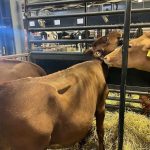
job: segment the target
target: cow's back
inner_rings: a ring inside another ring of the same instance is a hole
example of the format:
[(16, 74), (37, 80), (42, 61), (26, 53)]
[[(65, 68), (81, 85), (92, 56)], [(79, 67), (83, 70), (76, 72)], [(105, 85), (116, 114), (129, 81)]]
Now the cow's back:
[(22, 78), (29, 77), (35, 77), (42, 76), (46, 75), (46, 73), (42, 68), (35, 64), (28, 62), (24, 61), (12, 60), (0, 60), (0, 71), (1, 69), (0, 78), (0, 83), (7, 81), (9, 81)]

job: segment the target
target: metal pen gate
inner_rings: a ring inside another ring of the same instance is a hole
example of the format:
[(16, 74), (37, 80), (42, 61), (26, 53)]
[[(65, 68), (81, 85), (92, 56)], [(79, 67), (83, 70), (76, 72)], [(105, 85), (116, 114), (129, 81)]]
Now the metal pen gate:
[[(128, 86), (126, 85), (127, 67), (127, 59), (128, 51), (127, 53), (129, 38), (129, 32), (130, 28), (145, 27), (145, 28), (150, 27), (150, 22), (146, 23), (142, 23), (130, 24), (130, 21), (131, 13), (134, 14), (144, 12), (150, 12), (150, 8), (144, 9), (139, 9), (131, 10), (131, 0), (126, 0), (126, 11), (119, 10), (115, 11), (95, 12), (87, 12), (87, 3), (90, 2), (96, 2), (99, 0), (67, 0), (36, 3), (31, 4), (26, 0), (25, 9), (26, 18), (27, 22), (27, 27), (26, 27), (28, 32), (49, 31), (56, 31), (77, 30), (102, 29), (124, 29), (123, 62), (121, 77), (121, 85), (119, 86), (113, 85), (109, 85), (111, 91), (115, 91), (119, 92), (119, 90), (121, 95), (120, 97), (119, 118), (119, 128), (118, 137), (119, 135), (118, 144), (118, 150), (122, 150), (123, 144), (124, 123), (125, 99), (126, 88), (127, 89), (127, 93), (138, 93), (149, 94), (150, 90), (150, 87), (136, 87)], [(53, 72), (64, 68), (79, 62), (92, 59), (88, 56), (84, 56), (83, 54), (79, 53), (74, 54), (70, 53), (50, 53), (34, 51), (31, 50), (31, 43), (84, 43), (93, 42), (93, 39), (86, 39), (60, 40), (32, 40), (28, 37), (30, 56), (31, 61), (32, 61), (40, 65), (44, 68), (48, 62), (49, 60), (54, 65), (55, 63), (60, 61), (60, 64), (65, 61), (69, 61), (74, 63), (68, 64), (70, 63), (66, 62), (66, 65), (61, 68), (60, 66), (56, 68), (52, 69)], [(78, 3), (83, 3), (85, 7), (84, 12), (80, 13), (75, 13), (62, 15), (35, 16), (30, 16), (29, 13), (29, 8), (43, 7), (45, 6), (65, 4), (75, 4)], [(43, 19), (48, 19), (50, 18), (55, 19), (68, 18), (71, 17), (85, 17), (84, 20), (84, 25), (80, 26), (74, 26), (60, 27), (62, 26), (56, 27), (55, 26), (51, 27), (42, 28), (36, 27), (29, 27), (29, 22), (34, 20)], [(125, 14), (124, 22), (124, 26), (123, 24), (107, 25), (89, 25), (87, 24), (88, 16), (103, 15), (110, 15), (113, 14)], [(45, 61), (45, 63), (41, 63), (40, 61)], [(49, 73), (53, 73), (48, 70), (47, 71)], [(149, 82), (147, 86), (150, 86)], [(117, 99), (113, 98), (118, 101), (118, 97)], [(143, 91), (141, 92), (136, 92), (138, 91)], [(106, 106), (109, 107), (111, 106)]]

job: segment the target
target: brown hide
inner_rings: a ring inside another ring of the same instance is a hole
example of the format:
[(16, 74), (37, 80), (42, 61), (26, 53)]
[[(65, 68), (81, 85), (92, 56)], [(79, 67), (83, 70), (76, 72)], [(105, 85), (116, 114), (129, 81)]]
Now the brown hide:
[(150, 110), (150, 95), (140, 95), (139, 99), (140, 99), (142, 105), (143, 111), (144, 114), (147, 115), (149, 114)]
[(108, 93), (107, 87), (102, 69), (101, 63), (95, 60), (94, 61), (90, 61), (79, 64), (65, 70), (43, 77), (21, 79), (0, 85), (0, 149), (5, 150), (9, 149), (20, 150), (42, 150), (48, 146), (58, 144), (64, 146), (68, 146), (73, 144), (79, 141), (85, 137), (92, 124), (93, 117), (96, 116), (98, 137), (99, 137), (99, 149), (102, 150), (104, 149), (103, 141), (103, 137), (104, 133), (103, 125), (105, 110), (105, 99)]
[(94, 57), (103, 59), (104, 57), (105, 56), (111, 52), (120, 45), (122, 44), (122, 39), (121, 41), (122, 33), (120, 32), (115, 31), (111, 32), (105, 36), (103, 36), (97, 39), (92, 45), (92, 49), (87, 50), (83, 53), (85, 54), (94, 55)]
[(143, 51), (147, 51), (150, 50), (150, 32), (145, 32), (143, 35), (138, 38), (134, 39), (133, 38), (130, 42), (130, 46), (139, 48), (140, 49)]
[(24, 61), (12, 60), (2, 59), (4, 60), (0, 60), (0, 83), (3, 83), (4, 82), (13, 80), (27, 77), (35, 77), (42, 76), (46, 75), (46, 72), (40, 67), (39, 66), (29, 62)]
[[(147, 56), (148, 51), (150, 47), (150, 33), (146, 33), (140, 37), (136, 39), (130, 40), (130, 43), (129, 41), (130, 48), (128, 50), (128, 68), (134, 68), (136, 69), (145, 71), (150, 72), (150, 57)], [(107, 64), (111, 67), (119, 67), (119, 69), (122, 65), (122, 47), (119, 47), (109, 54), (105, 56), (104, 60), (106, 64)]]
[(113, 51), (118, 45), (118, 40), (122, 37), (122, 33), (120, 32), (112, 31), (114, 32), (110, 32), (108, 35), (101, 37), (94, 42), (93, 45), (93, 50), (96, 51), (100, 50), (104, 50), (107, 54)]
[[(138, 38), (130, 40), (129, 42), (130, 48), (128, 50), (128, 68), (134, 68), (136, 69), (145, 71), (150, 72), (150, 57), (147, 56), (148, 50), (150, 50), (150, 32), (147, 32)], [(116, 67), (121, 68), (122, 64), (122, 47), (118, 47), (120, 48), (117, 48), (112, 52), (104, 57), (104, 62), (110, 66), (111, 67)], [(148, 114), (150, 107), (149, 96), (145, 95), (140, 95), (140, 98), (142, 106), (144, 113), (144, 114)]]

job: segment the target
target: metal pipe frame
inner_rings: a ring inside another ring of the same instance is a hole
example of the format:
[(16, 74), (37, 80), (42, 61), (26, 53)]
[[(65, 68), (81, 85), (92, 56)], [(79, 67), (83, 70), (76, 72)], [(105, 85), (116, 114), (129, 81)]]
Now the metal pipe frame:
[[(136, 103), (140, 103), (140, 100), (138, 99), (133, 99), (135, 100), (128, 98), (126, 98), (126, 102)], [(116, 97), (108, 96), (107, 100), (108, 99), (109, 100), (116, 101), (120, 102), (120, 101), (119, 97)]]
[[(133, 94), (147, 95), (150, 95), (150, 93), (149, 92), (145, 92), (135, 91), (130, 91), (126, 90), (126, 93)], [(115, 92), (120, 93), (120, 90), (112, 89), (108, 90), (111, 92)], [(140, 89), (139, 88), (139, 90), (140, 90)]]
[[(88, 23), (88, 19), (87, 16), (84, 16), (85, 21), (84, 19), (84, 24), (86, 27)], [(86, 15), (87, 12), (87, 2), (84, 2), (84, 11)], [(88, 31), (86, 29), (85, 34), (86, 40), (87, 38), (87, 33)], [(88, 46), (86, 41), (86, 47), (85, 45), (86, 49), (88, 49)]]
[(29, 53), (26, 53), (22, 54), (18, 54), (5, 56), (0, 56), (0, 60), (3, 59), (12, 59), (21, 58), (25, 58), (25, 60), (29, 60)]
[(28, 6), (27, 8), (28, 4), (28, 0), (25, 0), (25, 15), (24, 13), (26, 20), (27, 24), (25, 28), (26, 28), (27, 32), (27, 36), (28, 46), (28, 52), (30, 52), (31, 47), (31, 43), (29, 42), (30, 36), (29, 29), (28, 31), (29, 25), (29, 19), (27, 18), (28, 14)]
[(0, 56), (0, 59), (9, 59), (21, 57), (28, 57), (29, 55), (29, 53), (23, 53), (25, 54), (20, 54), (10, 55), (4, 56)]
[[(125, 108), (127, 109), (125, 110), (129, 110), (130, 108), (130, 110), (135, 112), (138, 113), (142, 113), (142, 109), (140, 108), (135, 108), (130, 106), (129, 108), (129, 106)], [(106, 104), (106, 109), (113, 109), (118, 110), (119, 108), (119, 106), (117, 105)]]
[(125, 108), (126, 92), (126, 84), (127, 70), (128, 54), (129, 40), (130, 30), (131, 14), (131, 0), (126, 0), (126, 9), (124, 21), (124, 35), (122, 55), (122, 71), (121, 76), (120, 93), (120, 100), (119, 111), (119, 115), (118, 132), (118, 150), (122, 150), (123, 148), (123, 143), (124, 139), (123, 141), (124, 133), (124, 118)]
[(62, 53), (58, 52), (43, 52), (45, 53), (37, 51), (36, 53), (36, 51), (32, 51), (30, 54), (30, 59), (33, 61), (38, 60), (36, 59), (41, 60), (59, 60), (57, 61), (62, 60), (64, 60), (73, 61), (71, 60), (75, 61), (73, 60), (87, 61), (92, 59), (93, 57), (88, 55), (84, 55), (80, 52), (60, 52)]
[[(27, 4), (27, 7), (33, 7), (31, 8), (35, 7), (39, 7), (40, 5), (40, 7), (44, 6), (53, 5), (68, 4), (82, 3), (87, 2), (101, 2), (98, 0), (91, 0), (93, 1), (89, 0), (65, 0), (61, 1), (57, 1), (47, 2), (37, 3), (29, 4), (31, 3)], [(102, 4), (103, 3), (108, 1), (107, 0), (103, 0)]]
[[(126, 12), (123, 10), (120, 10), (116, 11), (110, 11), (96, 12), (91, 12), (77, 13), (70, 14), (60, 15), (56, 15), (42, 16), (36, 16), (32, 17), (28, 16), (26, 17), (30, 20), (37, 19), (45, 19), (54, 18), (58, 18), (73, 17), (84, 17), (89, 16), (104, 15), (112, 15), (123, 14)], [(144, 9), (133, 9), (131, 12), (133, 13), (150, 12), (150, 9), (148, 8)]]
[[(119, 25), (103, 25), (87, 26), (79, 26), (75, 27), (77, 26), (67, 27), (58, 27), (42, 28), (28, 28), (28, 31), (36, 31), (34, 32), (43, 31), (59, 31), (74, 30), (84, 30), (99, 29), (121, 29), (125, 26), (121, 24), (117, 24)], [(150, 23), (139, 23), (137, 24), (131, 24), (130, 27), (133, 28), (143, 27), (144, 28), (148, 28), (150, 27)]]
[(90, 43), (96, 41), (93, 39), (81, 39), (73, 40), (75, 39), (71, 40), (31, 40), (28, 42), (33, 43), (85, 43), (89, 42)]
[[(132, 86), (126, 86), (126, 90), (127, 88), (126, 92), (132, 94), (143, 94), (147, 95), (150, 94), (150, 87), (146, 87)], [(109, 87), (109, 91), (111, 92), (115, 92), (119, 93), (120, 92), (119, 88), (120, 90), (120, 86), (119, 85), (115, 85), (109, 84), (108, 87)], [(137, 91), (139, 90), (142, 92)]]

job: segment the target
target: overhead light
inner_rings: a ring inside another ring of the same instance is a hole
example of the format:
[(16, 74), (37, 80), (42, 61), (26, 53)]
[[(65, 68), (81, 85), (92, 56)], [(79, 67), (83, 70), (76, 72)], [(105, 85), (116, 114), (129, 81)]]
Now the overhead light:
[(138, 0), (138, 2), (143, 2), (143, 0)]

